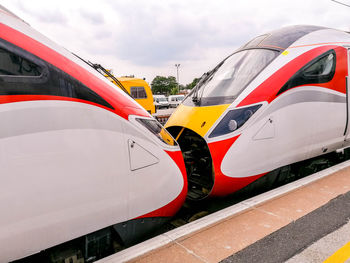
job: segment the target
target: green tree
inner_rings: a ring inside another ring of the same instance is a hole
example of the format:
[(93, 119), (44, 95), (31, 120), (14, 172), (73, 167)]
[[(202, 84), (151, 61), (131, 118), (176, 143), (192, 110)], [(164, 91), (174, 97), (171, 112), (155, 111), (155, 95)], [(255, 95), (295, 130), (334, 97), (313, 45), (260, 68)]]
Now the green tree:
[(152, 93), (155, 94), (164, 94), (168, 95), (171, 93), (172, 89), (177, 88), (177, 82), (175, 77), (171, 76), (167, 77), (161, 76), (157, 76), (152, 80), (151, 85)]
[(186, 85), (186, 89), (193, 89), (199, 81), (201, 79), (199, 78), (195, 78), (192, 82)]
[(175, 88), (172, 88), (170, 92), (170, 95), (174, 95), (178, 94), (179, 90), (176, 86)]

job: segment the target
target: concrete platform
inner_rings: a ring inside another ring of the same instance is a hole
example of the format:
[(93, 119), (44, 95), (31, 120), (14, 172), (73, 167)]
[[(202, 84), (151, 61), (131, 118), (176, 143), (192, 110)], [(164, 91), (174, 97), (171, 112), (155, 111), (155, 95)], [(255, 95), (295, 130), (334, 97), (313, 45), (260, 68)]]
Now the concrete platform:
[[(113, 255), (99, 261), (104, 263), (127, 262), (267, 262), (321, 262), (329, 258), (328, 262), (345, 262), (350, 256), (350, 227), (348, 223), (350, 216), (350, 160), (325, 170), (245, 201), (205, 217)], [(337, 261), (339, 255), (342, 261)], [(329, 240), (333, 240), (329, 246)], [(321, 245), (317, 246), (318, 241)]]

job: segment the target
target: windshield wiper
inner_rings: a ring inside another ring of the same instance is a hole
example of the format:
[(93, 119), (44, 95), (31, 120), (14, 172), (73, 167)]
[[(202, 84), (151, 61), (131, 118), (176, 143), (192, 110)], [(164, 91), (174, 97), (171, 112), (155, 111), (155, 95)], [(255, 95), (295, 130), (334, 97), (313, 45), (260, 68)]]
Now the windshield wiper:
[(122, 84), (117, 78), (101, 65), (99, 64), (93, 63), (89, 61), (84, 60), (84, 59), (77, 55), (73, 53), (71, 53), (81, 60), (87, 64), (98, 72), (105, 77), (104, 73), (105, 74), (109, 77), (114, 81), (115, 81), (118, 86), (128, 95), (131, 97), (132, 97)]

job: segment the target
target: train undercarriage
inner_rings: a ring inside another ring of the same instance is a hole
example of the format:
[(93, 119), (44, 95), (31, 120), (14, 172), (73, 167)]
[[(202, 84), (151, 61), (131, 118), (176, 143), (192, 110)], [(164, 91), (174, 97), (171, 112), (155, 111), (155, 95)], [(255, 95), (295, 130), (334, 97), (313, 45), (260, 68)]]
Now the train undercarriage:
[(86, 263), (93, 262), (117, 252), (125, 248), (149, 238), (153, 233), (153, 231), (170, 219), (165, 217), (163, 218), (140, 218), (120, 223), (113, 225), (75, 239), (53, 247), (42, 251), (38, 253), (19, 260), (13, 261), (13, 263), (29, 263), (36, 262), (65, 263)]

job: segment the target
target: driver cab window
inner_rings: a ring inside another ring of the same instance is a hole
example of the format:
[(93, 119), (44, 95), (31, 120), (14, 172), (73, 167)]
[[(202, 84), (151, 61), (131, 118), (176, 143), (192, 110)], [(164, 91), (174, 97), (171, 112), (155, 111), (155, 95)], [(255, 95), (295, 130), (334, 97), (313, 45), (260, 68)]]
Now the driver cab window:
[(37, 65), (22, 57), (8, 51), (4, 49), (0, 48), (0, 75), (4, 76), (40, 76), (42, 72), (42, 69)]
[(304, 70), (304, 76), (308, 78), (316, 78), (328, 76), (332, 71), (333, 67), (335, 61), (334, 60), (335, 56), (331, 53), (326, 56), (324, 56)]
[(334, 50), (331, 50), (321, 55), (307, 64), (292, 76), (287, 82), (280, 90), (277, 95), (278, 95), (285, 91), (294, 87), (309, 84), (325, 83), (330, 81), (333, 77), (335, 72), (336, 62), (336, 55)]
[(140, 99), (147, 98), (147, 95), (144, 87), (131, 87), (130, 89), (130, 93), (133, 98), (136, 99)]

